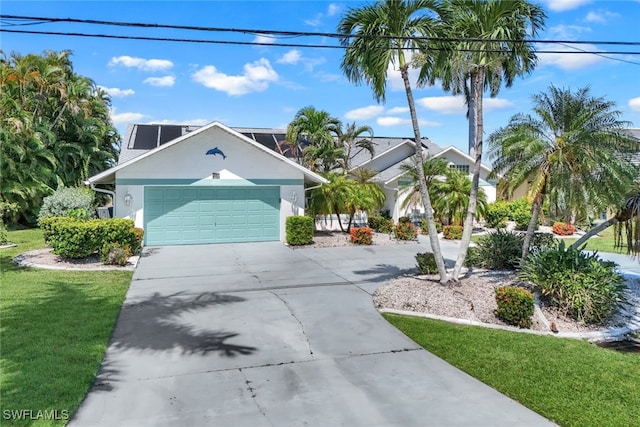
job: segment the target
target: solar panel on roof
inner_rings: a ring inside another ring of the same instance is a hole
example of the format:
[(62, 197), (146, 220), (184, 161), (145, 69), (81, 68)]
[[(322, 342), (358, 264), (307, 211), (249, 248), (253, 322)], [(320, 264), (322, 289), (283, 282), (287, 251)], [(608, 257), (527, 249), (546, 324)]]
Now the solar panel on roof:
[(161, 125), (160, 128), (160, 145), (177, 138), (182, 136), (182, 125)]
[(137, 125), (135, 137), (132, 148), (137, 149), (152, 149), (157, 147), (158, 141), (158, 135), (159, 129), (158, 125)]

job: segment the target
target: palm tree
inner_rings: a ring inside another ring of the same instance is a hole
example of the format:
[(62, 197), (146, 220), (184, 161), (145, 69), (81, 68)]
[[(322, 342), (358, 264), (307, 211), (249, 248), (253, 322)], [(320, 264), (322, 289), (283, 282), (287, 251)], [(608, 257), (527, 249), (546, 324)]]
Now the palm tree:
[[(409, 184), (400, 185), (400, 194), (406, 196), (401, 205), (404, 210), (409, 206), (414, 206), (422, 204), (420, 188), (420, 179), (418, 175), (417, 168), (412, 164), (401, 164), (401, 169), (409, 180)], [(439, 157), (437, 158), (431, 158), (423, 162), (423, 171), (424, 181), (430, 193), (430, 198), (434, 197), (432, 190), (432, 184), (438, 177), (444, 177), (449, 168), (446, 160)], [(434, 217), (439, 218), (438, 212), (434, 208)]]
[(292, 152), (297, 154), (297, 160), (314, 171), (321, 168), (325, 171), (331, 170), (337, 159), (344, 156), (336, 139), (340, 131), (341, 125), (339, 120), (323, 110), (316, 110), (312, 105), (299, 110), (287, 128), (286, 138), (287, 144)]
[(437, 236), (433, 211), (421, 168), (423, 162), (422, 143), (411, 86), (408, 73), (410, 65), (406, 56), (408, 52), (427, 51), (427, 37), (437, 35), (438, 22), (434, 16), (438, 11), (437, 1), (425, 0), (385, 0), (369, 5), (348, 9), (338, 24), (338, 32), (344, 35), (341, 39), (341, 43), (345, 50), (341, 65), (343, 71), (348, 79), (356, 84), (365, 83), (372, 87), (374, 98), (379, 102), (384, 102), (389, 65), (397, 67), (403, 80), (412, 122), (416, 152), (414, 160), (419, 177), (421, 195), (428, 222), (430, 243), (434, 254), (441, 282), (446, 283), (450, 280), (445, 267), (444, 261)]
[[(444, 175), (445, 180), (435, 180), (431, 191), (433, 195), (433, 203), (435, 211), (447, 219), (449, 224), (462, 226), (468, 208), (472, 183), (467, 174), (452, 168), (447, 168)], [(477, 205), (478, 214), (481, 216), (486, 212), (486, 195), (481, 188), (478, 192)]]
[(442, 82), (443, 88), (455, 94), (465, 94), (469, 110), (469, 141), (470, 153), (475, 159), (472, 174), (472, 183), (468, 210), (460, 249), (452, 275), (456, 281), (461, 272), (471, 239), (476, 212), (483, 147), (483, 92), (488, 89), (492, 97), (496, 97), (503, 82), (507, 88), (513, 84), (515, 77), (525, 75), (532, 71), (537, 62), (534, 47), (525, 39), (535, 36), (543, 27), (546, 16), (541, 7), (522, 0), (450, 0), (445, 2), (442, 17), (448, 40), (439, 47), (443, 48), (437, 57), (423, 56), (421, 78), (428, 78), (432, 84), (439, 78)]
[(640, 142), (625, 132), (629, 122), (619, 120), (621, 112), (613, 109), (615, 104), (604, 99), (592, 97), (588, 88), (579, 89), (574, 93), (567, 89), (560, 89), (551, 85), (547, 93), (540, 93), (533, 96), (535, 116), (519, 114), (512, 117), (508, 125), (495, 131), (488, 139), (494, 168), (492, 174), (502, 174), (501, 186), (508, 195), (523, 184), (528, 184), (527, 196), (532, 202), (532, 217), (528, 227), (522, 254), (524, 260), (528, 254), (529, 244), (535, 229), (543, 201), (552, 193), (556, 198), (562, 196), (570, 209), (579, 210), (584, 205), (595, 211), (602, 211), (608, 206), (621, 205), (638, 174), (638, 169), (631, 161), (631, 157), (640, 150)]
[(357, 126), (355, 122), (347, 125), (345, 130), (340, 129), (340, 132), (338, 138), (345, 148), (344, 159), (345, 169), (349, 171), (352, 167), (352, 160), (357, 156), (364, 151), (368, 152), (372, 159), (375, 155), (375, 148), (372, 140), (373, 134), (373, 129), (369, 126)]

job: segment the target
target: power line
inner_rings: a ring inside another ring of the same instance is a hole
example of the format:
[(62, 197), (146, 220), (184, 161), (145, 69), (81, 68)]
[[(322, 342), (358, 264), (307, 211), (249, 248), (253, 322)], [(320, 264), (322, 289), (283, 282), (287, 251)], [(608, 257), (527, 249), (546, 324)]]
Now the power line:
[[(346, 47), (339, 45), (315, 44), (287, 43), (269, 43), (221, 40), (182, 38), (125, 35), (99, 34), (47, 31), (13, 30), (13, 29), (0, 28), (0, 32), (42, 35), (53, 35), (83, 37), (132, 40), (197, 43), (206, 44), (219, 44), (238, 45), (261, 46), (269, 47), (273, 46), (280, 47), (317, 48), (330, 49), (343, 49)], [(640, 51), (598, 51), (576, 50), (572, 51), (560, 50), (537, 50), (536, 53), (551, 54), (571, 54), (624, 55), (640, 55)], [(462, 52), (485, 52), (500, 53), (505, 51), (500, 50), (474, 49), (457, 49), (453, 49)], [(444, 48), (432, 48), (432, 50), (448, 50)], [(640, 63), (630, 62), (639, 65)], [(615, 60), (617, 58), (608, 58)]]
[(523, 40), (501, 39), (461, 38), (419, 37), (400, 37), (380, 35), (369, 36), (339, 33), (310, 32), (254, 29), (242, 29), (218, 27), (195, 26), (116, 21), (94, 20), (67, 18), (35, 17), (31, 16), (11, 15), (0, 14), (0, 19), (39, 21), (30, 23), (30, 25), (37, 23), (56, 23), (61, 22), (85, 24), (129, 27), (185, 30), (215, 32), (226, 32), (258, 35), (300, 37), (324, 37), (342, 39), (369, 37), (383, 39), (419, 40), (443, 42), (488, 42), (534, 43), (607, 45), (630, 46), (640, 46), (640, 41), (588, 41), (527, 39)]

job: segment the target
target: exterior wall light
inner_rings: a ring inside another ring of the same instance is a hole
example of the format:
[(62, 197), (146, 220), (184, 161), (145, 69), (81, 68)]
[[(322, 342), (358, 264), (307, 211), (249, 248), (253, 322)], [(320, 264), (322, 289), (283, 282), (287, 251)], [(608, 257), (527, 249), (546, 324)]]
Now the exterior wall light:
[(126, 206), (131, 206), (133, 198), (133, 196), (129, 193), (127, 193), (124, 197), (124, 202)]

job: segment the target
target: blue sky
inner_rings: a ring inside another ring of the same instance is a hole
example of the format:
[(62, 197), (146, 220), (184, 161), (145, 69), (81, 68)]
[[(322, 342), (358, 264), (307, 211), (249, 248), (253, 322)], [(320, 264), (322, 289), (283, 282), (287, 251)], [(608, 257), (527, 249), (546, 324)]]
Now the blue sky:
[[(140, 29), (61, 23), (47, 23), (17, 29), (264, 42), (266, 46), (249, 46), (87, 38), (61, 36), (0, 33), (0, 47), (7, 53), (40, 53), (45, 50), (71, 50), (75, 73), (88, 76), (112, 96), (112, 120), (122, 135), (128, 123), (174, 123), (203, 124), (216, 120), (230, 126), (247, 127), (286, 127), (300, 108), (310, 106), (327, 111), (345, 122), (371, 126), (376, 136), (412, 136), (406, 99), (399, 74), (391, 69), (386, 104), (376, 104), (369, 87), (354, 85), (346, 80), (339, 67), (342, 50), (269, 46), (269, 42), (300, 43), (334, 43), (320, 38), (276, 38), (244, 34), (210, 33), (152, 29)], [(66, 1), (3, 1), (0, 7), (1, 14), (251, 29), (317, 32), (335, 32), (341, 15), (346, 9), (366, 3), (357, 1), (159, 1)], [(485, 101), (485, 135), (506, 124), (512, 115), (531, 112), (531, 95), (545, 91), (550, 84), (574, 90), (590, 85), (592, 95), (615, 102), (624, 119), (640, 128), (640, 55), (541, 54), (538, 66), (532, 74), (517, 80), (511, 88), (502, 88), (497, 97)], [(640, 1), (545, 0), (540, 2), (548, 16), (545, 30), (537, 39), (583, 41), (639, 41)], [(467, 152), (467, 124), (463, 100), (452, 97), (437, 86), (416, 88), (414, 92), (422, 134), (442, 146), (453, 145)], [(640, 51), (640, 46), (580, 45), (582, 49), (593, 51)], [(553, 45), (554, 51), (572, 48)], [(5, 20), (0, 25), (9, 29)]]

